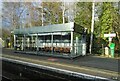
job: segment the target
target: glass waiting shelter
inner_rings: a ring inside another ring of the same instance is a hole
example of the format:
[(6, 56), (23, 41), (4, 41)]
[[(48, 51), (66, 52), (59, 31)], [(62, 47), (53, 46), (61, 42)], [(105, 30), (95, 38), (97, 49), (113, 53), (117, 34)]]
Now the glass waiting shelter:
[(71, 23), (59, 24), (57, 24), (45, 26), (34, 27), (28, 28), (15, 29), (14, 32), (14, 47), (17, 53), (18, 52), (29, 54), (43, 55), (59, 57), (72, 58), (77, 57), (81, 55), (86, 55), (86, 43), (82, 41), (81, 37), (80, 39), (81, 34), (80, 33), (76, 33), (75, 31), (75, 27), (73, 26), (75, 26), (73, 22), (69, 22)]

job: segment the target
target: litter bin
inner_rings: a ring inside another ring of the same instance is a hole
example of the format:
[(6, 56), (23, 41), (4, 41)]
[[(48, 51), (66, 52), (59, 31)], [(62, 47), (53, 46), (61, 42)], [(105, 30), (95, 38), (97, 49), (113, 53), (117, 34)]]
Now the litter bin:
[(110, 52), (112, 57), (114, 58), (114, 53), (115, 43), (111, 43), (110, 46)]

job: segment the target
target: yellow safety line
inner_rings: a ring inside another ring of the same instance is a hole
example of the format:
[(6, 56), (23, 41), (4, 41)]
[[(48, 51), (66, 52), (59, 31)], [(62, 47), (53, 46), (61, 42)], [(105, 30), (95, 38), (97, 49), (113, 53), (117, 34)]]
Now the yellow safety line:
[(29, 61), (37, 62), (47, 64), (55, 65), (64, 67), (77, 69), (81, 70), (85, 70), (88, 71), (101, 73), (109, 75), (118, 76), (118, 72), (106, 70), (93, 68), (89, 67), (82, 66), (78, 66), (74, 65), (74, 67), (72, 64), (72, 66), (69, 64), (57, 63), (53, 62), (49, 62), (41, 60), (35, 60), (34, 58), (34, 60), (27, 58), (22, 57), (22, 58), (17, 56), (9, 55), (3, 55), (3, 57), (6, 57), (18, 59), (22, 60)]

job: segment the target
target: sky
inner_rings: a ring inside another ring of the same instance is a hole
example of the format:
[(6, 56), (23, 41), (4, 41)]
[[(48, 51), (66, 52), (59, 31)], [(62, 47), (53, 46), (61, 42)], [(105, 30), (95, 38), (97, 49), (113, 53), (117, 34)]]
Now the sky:
[[(25, 23), (30, 21), (30, 16), (25, 14), (27, 14), (27, 7), (26, 10), (24, 6), (16, 10), (16, 14), (17, 12), (18, 16), (22, 9), (23, 10), (24, 8), (24, 12), (22, 14), (20, 23)], [(12, 22), (7, 19), (2, 20), (7, 22), (2, 22), (3, 26), (5, 27), (9, 27), (10, 25), (10, 23), (5, 23), (8, 22)], [(41, 4), (37, 2), (33, 4), (35, 5), (34, 6), (38, 7), (37, 6)], [(4, 12), (6, 10), (7, 11), (9, 9), (4, 9)], [(71, 16), (73, 14), (69, 14), (71, 18)], [(3, 13), (7, 13), (9, 12), (5, 12)], [(40, 12), (39, 15), (41, 14)], [(11, 11), (10, 13), (12, 13)], [(9, 7), (8, 6), (8, 8), (9, 8)], [(10, 9), (11, 9), (11, 8), (10, 7)], [(45, 8), (44, 9), (45, 11)], [(15, 12), (15, 11), (14, 10), (14, 12)], [(29, 12), (28, 11), (28, 13), (29, 13)], [(72, 12), (71, 11), (71, 13), (72, 13)], [(38, 15), (38, 14), (37, 13), (37, 15)], [(68, 14), (67, 13), (67, 15), (68, 15)], [(73, 19), (72, 18), (72, 20), (73, 20)]]
[[(0, 29), (2, 26), (2, 17), (1, 19), (2, 15), (2, 1), (0, 0)], [(0, 30), (0, 32), (1, 32), (1, 31)]]
[(93, 2), (91, 1), (100, 2), (118, 2), (120, 0), (3, 0), (3, 2), (20, 2), (18, 1), (23, 2), (38, 2), (42, 1), (47, 2), (57, 2), (61, 1), (72, 2)]
[[(26, 13), (23, 13), (23, 18), (27, 17), (28, 19), (27, 20), (29, 20), (29, 17), (26, 16)], [(34, 0), (34, 3), (36, 1), (36, 4), (35, 5), (37, 5), (37, 2), (39, 1), (39, 2), (41, 2), (41, 0)], [(20, 22), (25, 23), (25, 22), (29, 22), (24, 19)], [(9, 23), (3, 23), (4, 24), (7, 26), (11, 25)], [(1, 3), (2, 1), (0, 0), (0, 9), (2, 7), (2, 3)], [(97, 14), (95, 14), (95, 19), (97, 19)], [(1, 15), (2, 11), (1, 9), (0, 12), (1, 12), (0, 15)], [(7, 0), (7, 1), (10, 1), (10, 0)], [(68, 1), (68, 0), (65, 0), (65, 1)], [(18, 12), (21, 10), (18, 10)], [(86, 1), (88, 1), (86, 0)], [(23, 0), (22, 0), (23, 1)], [(72, 0), (71, 0), (72, 1)], [(1, 22), (2, 23), (2, 22)]]

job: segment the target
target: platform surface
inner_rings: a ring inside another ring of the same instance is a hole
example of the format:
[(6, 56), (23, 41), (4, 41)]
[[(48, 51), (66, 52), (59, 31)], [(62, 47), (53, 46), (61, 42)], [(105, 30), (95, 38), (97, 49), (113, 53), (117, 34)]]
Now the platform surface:
[(14, 59), (30, 62), (42, 65), (44, 65), (57, 68), (73, 71), (81, 73), (89, 74), (91, 75), (103, 77), (108, 78), (113, 78), (118, 77), (119, 69), (119, 65), (120, 59), (107, 58), (103, 58), (94, 56), (88, 56), (80, 57), (73, 59), (69, 59), (59, 58), (51, 57), (43, 56), (27, 54), (15, 53), (14, 50), (8, 49), (2, 49), (2, 57), (4, 57)]

